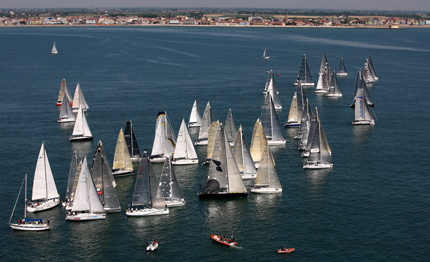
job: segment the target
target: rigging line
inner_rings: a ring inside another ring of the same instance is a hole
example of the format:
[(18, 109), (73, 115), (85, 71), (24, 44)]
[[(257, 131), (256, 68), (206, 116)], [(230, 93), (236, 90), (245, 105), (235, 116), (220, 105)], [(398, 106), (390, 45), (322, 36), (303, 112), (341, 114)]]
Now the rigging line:
[[(9, 223), (10, 225), (11, 220), (15, 210), (20, 194), (24, 183), (26, 178), (24, 177), (23, 181), (22, 182), (20, 190), (18, 195), (14, 206), (13, 211), (10, 218)], [(26, 206), (25, 207), (26, 209)]]

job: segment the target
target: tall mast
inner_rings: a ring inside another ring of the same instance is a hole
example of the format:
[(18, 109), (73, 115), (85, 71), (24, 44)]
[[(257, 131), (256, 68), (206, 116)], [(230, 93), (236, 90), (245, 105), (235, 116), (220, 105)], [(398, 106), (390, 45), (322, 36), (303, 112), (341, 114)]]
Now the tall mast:
[(44, 161), (44, 167), (45, 183), (45, 191), (46, 189), (45, 199), (48, 199), (48, 188), (47, 181), (46, 166), (46, 151), (44, 145), (44, 140), (43, 143), (43, 147), (44, 153), (43, 151)]
[(27, 172), (25, 175), (25, 197), (24, 212), (24, 218), (26, 218), (27, 208)]

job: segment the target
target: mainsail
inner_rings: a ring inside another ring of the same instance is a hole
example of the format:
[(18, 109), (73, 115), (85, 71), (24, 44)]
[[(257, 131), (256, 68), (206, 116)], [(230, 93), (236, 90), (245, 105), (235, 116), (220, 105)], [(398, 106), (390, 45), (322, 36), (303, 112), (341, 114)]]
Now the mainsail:
[(285, 141), (279, 120), (270, 95), (270, 91), (266, 95), (265, 101), (262, 107), (262, 113), (261, 111), (260, 121), (263, 127), (264, 132), (269, 143), (285, 143)]
[(57, 101), (57, 105), (61, 105), (63, 100), (65, 94), (67, 97), (68, 101), (72, 101), (72, 97), (69, 88), (67, 86), (66, 81), (64, 78), (61, 83), (60, 89)]
[(243, 178), (250, 174), (256, 174), (256, 170), (253, 161), (245, 136), (243, 132), (242, 125), (240, 125), (239, 129), (236, 136), (235, 142), (233, 148), (233, 154), (240, 172), (243, 174), (242, 177)]
[(313, 86), (314, 84), (306, 58), (306, 54), (304, 54), (302, 60), (299, 71), (297, 80), (294, 85), (298, 85), (299, 80), (304, 86)]
[(183, 119), (178, 133), (177, 142), (175, 150), (173, 157), (175, 160), (184, 159), (198, 159), (196, 152), (187, 127), (185, 123), (185, 120)]
[(188, 126), (200, 126), (202, 122), (202, 119), (200, 115), (199, 108), (198, 108), (196, 100), (195, 100), (191, 111), (189, 119), (189, 123)]
[(366, 97), (366, 100), (369, 106), (373, 106), (374, 105), (372, 101), (368, 90), (365, 82), (363, 78), (361, 68), (359, 68), (357, 72), (355, 84), (354, 95), (353, 104), (352, 102), (351, 106), (355, 106), (356, 94), (357, 96), (357, 90), (360, 88), (364, 89), (363, 90), (364, 97)]
[[(170, 159), (169, 158), (165, 160), (164, 164), (160, 178), (160, 181), (159, 186), (164, 197), (167, 202), (183, 202), (183, 196), (179, 186), (178, 180), (177, 179)], [(185, 126), (185, 122), (183, 122), (184, 124)]]
[(41, 146), (35, 170), (33, 182), (32, 196), (32, 200), (45, 200), (52, 199), (60, 197), (59, 196), (55, 183), (46, 151), (44, 145), (44, 141)]
[(234, 143), (234, 141), (237, 130), (232, 114), (231, 109), (229, 109), (229, 112), (228, 112), (225, 124), (225, 132), (227, 136), (228, 141), (230, 144)]
[(75, 121), (75, 117), (74, 115), (68, 99), (67, 96), (64, 96), (63, 101), (64, 103), (61, 104), (60, 112), (58, 120), (58, 122), (71, 122)]
[(78, 163), (76, 151), (73, 154), (69, 170), (68, 183), (67, 185), (66, 200), (71, 200), (72, 198), (73, 189), (75, 178), (77, 174)]
[(79, 82), (76, 87), (73, 99), (73, 105), (72, 109), (75, 113), (76, 112), (78, 111), (80, 106), (82, 106), (84, 112), (88, 110), (89, 108), (89, 107), (85, 99), (81, 88)]
[(124, 131), (124, 136), (128, 151), (130, 156), (132, 160), (135, 159), (140, 159), (141, 155), (140, 149), (134, 131), (131, 120), (127, 120), (126, 123)]
[(159, 112), (157, 117), (156, 124), (155, 136), (152, 150), (151, 159), (156, 158), (161, 158), (172, 157), (174, 151), (176, 146), (176, 138), (173, 130), (167, 116), (167, 113), (163, 111), (164, 112)]
[(113, 170), (133, 170), (133, 166), (127, 147), (125, 140), (125, 139), (122, 128), (121, 129), (119, 133), (115, 150), (114, 158), (113, 163)]
[(199, 132), (198, 141), (203, 140), (207, 140), (209, 134), (208, 134), (210, 126), (214, 120), (214, 119), (210, 105), (210, 103), (208, 102), (205, 109), (202, 119), (201, 127), (200, 128)]

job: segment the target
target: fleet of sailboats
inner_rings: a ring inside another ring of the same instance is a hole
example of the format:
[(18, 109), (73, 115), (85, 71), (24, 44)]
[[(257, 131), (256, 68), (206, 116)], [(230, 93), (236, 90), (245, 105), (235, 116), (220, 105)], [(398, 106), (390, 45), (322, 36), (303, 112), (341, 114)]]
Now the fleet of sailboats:
[(66, 221), (76, 221), (97, 220), (106, 218), (106, 213), (101, 202), (92, 179), (88, 166), (86, 156), (83, 161), (77, 185), (72, 208), (66, 215)]
[(128, 151), (132, 162), (136, 162), (139, 161), (140, 163), (141, 153), (136, 137), (132, 124), (132, 120), (127, 120), (126, 123), (124, 131), (124, 136)]
[(118, 136), (114, 157), (113, 164), (112, 168), (113, 176), (118, 176), (133, 175), (134, 173), (133, 165), (130, 156), (127, 146), (122, 128), (121, 129)]
[(132, 203), (126, 210), (126, 216), (139, 216), (162, 215), (169, 214), (169, 210), (165, 199), (158, 182), (155, 176), (155, 173), (150, 162), (146, 151), (144, 151), (141, 159), (138, 173), (136, 177), (135, 187), (134, 192)]
[(302, 59), (299, 71), (298, 77), (294, 85), (298, 85), (299, 81), (303, 87), (312, 87), (314, 86), (314, 82), (312, 77), (310, 71), (307, 61), (306, 56), (306, 54), (304, 54)]
[[(28, 219), (27, 216), (27, 175), (26, 173), (23, 181), (14, 206), (11, 216), (9, 220), (9, 225), (13, 230), (26, 231), (39, 231), (48, 230), (52, 227), (50, 227), (49, 219), (47, 223), (45, 223), (43, 219)], [(24, 204), (25, 202), (24, 209), (24, 217), (19, 219), (18, 218), (18, 223), (11, 223), (11, 221), (13, 217), (15, 209), (19, 199), (22, 188), (25, 183), (25, 197)]]
[(154, 163), (163, 163), (166, 158), (172, 157), (174, 151), (176, 146), (176, 138), (174, 132), (172, 128), (166, 112), (164, 111), (158, 113), (156, 124), (155, 134), (150, 161)]
[(210, 104), (208, 100), (205, 110), (203, 114), (202, 120), (199, 132), (198, 138), (195, 142), (194, 145), (207, 145), (208, 143), (208, 138), (210, 125), (214, 122), (214, 118)]
[(195, 99), (190, 115), (189, 120), (188, 127), (200, 127), (202, 122), (202, 119), (200, 115), (199, 108), (198, 108), (196, 100)]
[(182, 206), (186, 204), (182, 194), (175, 172), (173, 168), (171, 159), (169, 158), (165, 160), (164, 164), (160, 178), (159, 186), (164, 196), (167, 206), (168, 207)]
[(87, 122), (82, 106), (80, 106), (79, 109), (76, 119), (72, 135), (69, 139), (71, 142), (80, 141), (84, 141), (93, 140), (93, 137), (90, 129)]
[(29, 202), (27, 206), (27, 212), (34, 212), (46, 210), (52, 208), (60, 204), (59, 196), (53, 175), (45, 148), (43, 142), (40, 149), (38, 157), (34, 174), (32, 193), (32, 202)]

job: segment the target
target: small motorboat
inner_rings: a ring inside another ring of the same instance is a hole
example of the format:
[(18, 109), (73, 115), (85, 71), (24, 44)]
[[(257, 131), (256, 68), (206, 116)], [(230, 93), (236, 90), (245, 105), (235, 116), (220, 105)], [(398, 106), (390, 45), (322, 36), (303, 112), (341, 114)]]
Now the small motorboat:
[(227, 239), (227, 238), (212, 234), (211, 237), (213, 240), (221, 244), (223, 244), (229, 246), (234, 246), (238, 244), (234, 241), (234, 237), (233, 236), (229, 239)]
[(279, 254), (287, 253), (291, 253), (296, 249), (292, 248), (289, 248), (284, 246), (282, 249), (279, 249), (275, 251)]
[(153, 241), (149, 241), (149, 245), (147, 246), (146, 251), (155, 251), (157, 250), (159, 245), (157, 241), (155, 240)]

